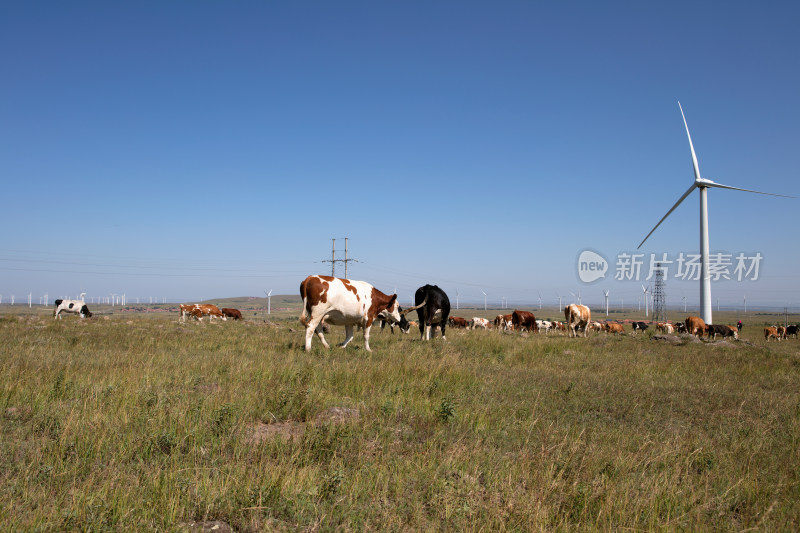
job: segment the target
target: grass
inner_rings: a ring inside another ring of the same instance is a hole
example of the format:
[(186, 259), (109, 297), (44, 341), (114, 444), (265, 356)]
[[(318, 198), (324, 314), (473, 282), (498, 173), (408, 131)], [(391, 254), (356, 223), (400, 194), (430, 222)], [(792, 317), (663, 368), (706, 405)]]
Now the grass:
[[(324, 350), (315, 338), (311, 353), (303, 352), (303, 331), (295, 319), (214, 324), (178, 323), (176, 314), (159, 316), (113, 315), (81, 321), (70, 316), (59, 322), (46, 315), (0, 315), (0, 383), (0, 521), (14, 531), (117, 530), (181, 531), (192, 521), (219, 519), (237, 531), (424, 530), (506, 531), (639, 530), (797, 530), (800, 525), (800, 340), (765, 344), (755, 323), (745, 327), (746, 343), (671, 345), (651, 340), (649, 335), (571, 339), (565, 337), (450, 331), (446, 343), (373, 330), (368, 354), (358, 333), (348, 349)], [(338, 343), (344, 336), (340, 327), (327, 336)]]

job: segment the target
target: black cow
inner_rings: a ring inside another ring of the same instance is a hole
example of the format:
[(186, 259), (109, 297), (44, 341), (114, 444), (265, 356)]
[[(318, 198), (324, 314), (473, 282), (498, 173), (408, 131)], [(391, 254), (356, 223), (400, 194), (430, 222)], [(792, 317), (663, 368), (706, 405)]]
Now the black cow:
[(65, 312), (78, 314), (82, 318), (92, 317), (92, 314), (83, 300), (56, 299), (54, 303), (55, 304), (54, 313), (54, 318), (61, 319), (61, 313)]
[(636, 321), (632, 323), (633, 332), (635, 333), (638, 329), (639, 330), (643, 332), (650, 326), (645, 322), (640, 321)]
[(738, 330), (730, 327), (726, 325), (710, 325), (706, 325), (706, 329), (705, 334), (715, 340), (718, 334), (723, 337), (732, 337), (738, 340)]
[(798, 337), (798, 325), (790, 325), (786, 327), (785, 339), (791, 336)]
[(388, 319), (388, 313), (384, 311), (378, 314), (381, 322), (381, 326), (380, 327), (382, 332), (388, 322), (390, 331), (393, 335), (395, 325), (399, 327), (401, 332), (405, 333), (409, 333), (410, 329), (410, 324), (403, 313), (403, 309), (399, 305), (398, 310), (400, 312), (401, 318), (400, 322), (394, 322)]
[(445, 336), (445, 332), (451, 307), (449, 299), (445, 292), (437, 286), (427, 284), (417, 290), (415, 294), (415, 305), (404, 312), (409, 312), (413, 310), (417, 311), (421, 336), (421, 340), (430, 340), (432, 327), (437, 324), (441, 328), (443, 340), (446, 340)]

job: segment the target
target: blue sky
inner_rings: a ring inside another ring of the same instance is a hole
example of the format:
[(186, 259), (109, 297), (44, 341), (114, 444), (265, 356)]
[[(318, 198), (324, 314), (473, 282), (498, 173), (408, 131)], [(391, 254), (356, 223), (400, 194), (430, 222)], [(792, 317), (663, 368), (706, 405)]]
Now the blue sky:
[[(487, 2), (174, 2), (5, 2), (0, 9), (0, 169), (3, 184), (0, 251), (0, 294), (27, 300), (27, 296), (125, 293), (129, 297), (195, 300), (231, 296), (296, 293), (306, 274), (330, 272), (331, 239), (349, 238), (351, 278), (366, 280), (406, 301), (418, 286), (434, 282), (465, 301), (507, 302), (512, 305), (556, 302), (556, 295), (581, 291), (584, 303), (602, 302), (602, 289), (610, 289), (612, 305), (641, 296), (641, 282), (613, 280), (615, 256), (634, 248), (693, 181), (691, 161), (678, 101), (683, 105), (703, 176), (728, 185), (793, 195), (800, 162), (800, 104), (797, 97), (800, 7), (797, 3)], [(711, 296), (725, 307), (767, 305), (800, 305), (796, 268), (800, 255), (791, 230), (800, 201), (712, 189), (709, 195), (711, 251), (763, 255), (758, 281), (714, 283)], [(698, 199), (695, 193), (672, 215), (643, 246), (644, 253), (698, 252)], [(612, 262), (607, 278), (587, 286), (577, 278), (577, 255), (590, 247)], [(668, 304), (697, 303), (699, 283), (667, 278)]]

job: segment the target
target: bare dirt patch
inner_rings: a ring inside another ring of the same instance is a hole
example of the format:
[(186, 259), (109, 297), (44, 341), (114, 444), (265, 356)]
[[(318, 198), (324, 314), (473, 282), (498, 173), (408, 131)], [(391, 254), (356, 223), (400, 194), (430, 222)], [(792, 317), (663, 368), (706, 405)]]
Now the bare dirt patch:
[[(267, 440), (277, 438), (288, 440), (301, 439), (309, 422), (288, 421), (267, 424), (260, 422), (256, 424), (251, 428), (247, 440), (253, 444), (258, 444)], [(319, 413), (310, 423), (315, 425), (334, 424), (341, 424), (360, 419), (360, 412), (357, 408), (335, 407), (331, 407)]]
[(182, 525), (185, 530), (194, 533), (232, 533), (234, 531), (230, 525), (222, 521), (191, 521), (193, 522), (186, 523)]

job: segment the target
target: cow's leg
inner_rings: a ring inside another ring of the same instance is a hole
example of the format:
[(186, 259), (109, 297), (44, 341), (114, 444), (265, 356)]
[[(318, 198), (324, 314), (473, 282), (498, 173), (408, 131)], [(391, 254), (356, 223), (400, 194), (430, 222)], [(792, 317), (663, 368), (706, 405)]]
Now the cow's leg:
[(371, 349), (369, 345), (369, 339), (371, 327), (371, 325), (369, 325), (364, 327), (364, 333), (365, 347), (366, 351), (371, 352)]
[(432, 325), (430, 324), (425, 324), (425, 333), (423, 337), (423, 340), (430, 340), (431, 336), (431, 331)]
[[(345, 348), (349, 342), (353, 339), (354, 335), (354, 325), (345, 325), (346, 339), (341, 343), (338, 346), (342, 348)], [(368, 328), (364, 328), (365, 334), (365, 338), (368, 338), (367, 329)]]
[(316, 333), (321, 342), (326, 349), (330, 348), (324, 336), (323, 330), (322, 319), (315, 320), (312, 316), (306, 324), (305, 339), (305, 350), (310, 352), (313, 334)]
[(443, 320), (440, 324), (441, 332), (442, 336), (442, 340), (445, 341), (446, 339), (445, 333), (446, 329), (446, 322), (444, 321)]
[(307, 323), (305, 331), (305, 350), (310, 352), (312, 340), (315, 328), (311, 323)]

